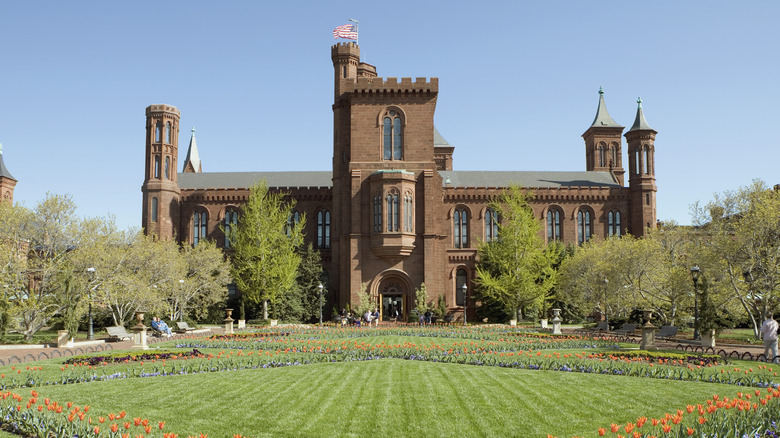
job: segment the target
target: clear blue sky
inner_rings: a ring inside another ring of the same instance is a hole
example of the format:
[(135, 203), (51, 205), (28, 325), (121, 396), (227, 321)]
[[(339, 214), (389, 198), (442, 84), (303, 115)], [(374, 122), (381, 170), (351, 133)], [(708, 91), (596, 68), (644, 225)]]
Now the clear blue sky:
[(581, 136), (595, 117), (599, 86), (603, 86), (609, 112), (616, 121), (629, 128), (635, 116), (637, 96), (642, 96), (646, 120), (656, 131), (657, 217), (690, 224), (689, 204), (710, 199), (713, 193), (740, 187), (759, 177), (770, 184), (779, 183), (780, 139), (777, 105), (780, 100), (780, 1), (636, 2), (623, 0), (612, 2), (452, 2), (380, 3), (375, 2), (145, 1), (0, 1), (0, 136), (7, 168), (19, 180), (14, 199), (31, 207), (49, 192), (72, 194), (83, 217), (115, 214), (121, 227), (140, 226), (146, 106), (165, 102), (181, 110), (180, 171), (193, 125), (205, 171), (330, 170), (332, 153), (332, 29), (352, 18), (360, 20), (360, 45), (364, 61), (376, 66), (381, 77), (439, 77), (440, 87), (435, 122), (440, 132), (455, 147), (454, 170), (585, 170), (584, 143)]

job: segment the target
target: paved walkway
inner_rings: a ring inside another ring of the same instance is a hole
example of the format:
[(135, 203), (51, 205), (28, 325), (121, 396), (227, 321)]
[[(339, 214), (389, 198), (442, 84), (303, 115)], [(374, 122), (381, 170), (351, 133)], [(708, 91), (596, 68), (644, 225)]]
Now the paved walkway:
[[(105, 338), (93, 341), (77, 341), (73, 347), (65, 348), (59, 348), (55, 346), (14, 344), (16, 345), (0, 345), (0, 366), (11, 365), (33, 361), (99, 352), (107, 352), (125, 350), (130, 350), (134, 343), (129, 340), (114, 342), (108, 342)], [(717, 345), (714, 349), (705, 349), (692, 341), (682, 340), (678, 342), (657, 341), (659, 349), (710, 353), (717, 354), (731, 358), (738, 358), (763, 361), (763, 346), (728, 344)], [(176, 334), (170, 339), (183, 339), (203, 336), (203, 332), (191, 334)], [(157, 338), (148, 336), (148, 344), (152, 346), (157, 343), (167, 341), (167, 338)], [(641, 338), (634, 336), (620, 339), (630, 342), (639, 344)], [(220, 327), (209, 327), (212, 333), (221, 334), (224, 330)], [(565, 334), (574, 334), (572, 329), (563, 329)]]

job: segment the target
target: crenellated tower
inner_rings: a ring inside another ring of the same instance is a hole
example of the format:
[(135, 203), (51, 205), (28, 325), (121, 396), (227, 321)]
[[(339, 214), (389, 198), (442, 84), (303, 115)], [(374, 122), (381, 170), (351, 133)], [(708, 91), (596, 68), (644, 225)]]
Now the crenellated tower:
[(145, 112), (146, 116), (146, 142), (145, 175), (144, 182), (142, 186), (143, 200), (142, 213), (142, 226), (146, 234), (154, 235), (161, 239), (168, 240), (175, 238), (179, 223), (179, 211), (180, 191), (177, 180), (178, 144), (180, 112), (177, 108), (169, 105), (160, 104), (147, 107)]
[(629, 180), (631, 211), (630, 221), (632, 234), (636, 236), (644, 236), (647, 229), (656, 227), (656, 194), (657, 190), (654, 170), (654, 142), (657, 132), (651, 128), (644, 118), (641, 99), (637, 100), (638, 107), (635, 120), (631, 128), (625, 134), (628, 145), (629, 165)]
[(596, 115), (592, 124), (582, 136), (586, 145), (586, 171), (608, 171), (612, 173), (613, 177), (618, 184), (623, 185), (624, 181), (624, 170), (622, 164), (622, 132), (624, 127), (617, 123), (609, 114), (606, 107), (603, 88), (599, 88), (599, 102)]

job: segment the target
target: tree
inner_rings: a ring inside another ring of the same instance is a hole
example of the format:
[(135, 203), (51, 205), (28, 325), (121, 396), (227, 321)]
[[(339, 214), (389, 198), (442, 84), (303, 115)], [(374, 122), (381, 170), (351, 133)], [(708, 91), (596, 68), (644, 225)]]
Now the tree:
[(295, 199), (286, 200), (283, 194), (269, 191), (265, 180), (252, 187), (248, 201), (243, 207), (237, 227), (228, 237), (231, 241), (232, 255), (232, 275), (238, 287), (243, 292), (242, 299), (254, 305), (270, 302), (275, 316), (277, 311), (276, 306), (284, 295), (288, 294), (295, 285), (297, 271), (301, 261), (301, 256), (297, 250), (303, 239), (304, 218), (295, 226), (287, 226), (295, 205)]
[[(708, 243), (702, 251), (708, 253), (711, 265), (708, 272), (710, 290), (721, 288), (728, 290), (732, 298), (738, 302), (751, 322), (755, 337), (758, 338), (763, 314), (778, 307), (780, 296), (780, 193), (767, 187), (763, 181), (756, 180), (749, 186), (717, 195), (703, 207), (698, 204), (693, 206), (694, 220), (708, 239)], [(722, 279), (717, 278), (722, 274)]]
[(174, 302), (179, 313), (192, 315), (196, 319), (200, 319), (206, 316), (209, 307), (215, 304), (224, 302), (227, 297), (227, 285), (231, 282), (230, 271), (230, 265), (223, 252), (213, 241), (202, 240), (196, 246), (184, 245), (180, 250), (185, 268), (183, 279), (179, 291), (174, 291)]
[[(300, 292), (300, 298), (302, 306), (302, 312), (301, 319), (304, 321), (310, 321), (319, 320), (320, 304), (320, 296), (319, 285), (322, 284), (324, 288), (328, 287), (323, 276), (324, 273), (321, 261), (321, 255), (319, 251), (315, 250), (311, 244), (309, 244), (300, 250), (301, 260), (298, 270), (296, 285)], [(328, 309), (328, 298), (324, 290), (322, 300), (322, 309)]]
[(559, 256), (560, 247), (556, 245), (546, 245), (540, 236), (541, 227), (528, 202), (528, 195), (516, 186), (510, 186), (490, 205), (500, 216), (498, 239), (480, 244), (478, 249), (479, 261), (476, 268), (477, 272), (476, 282), (482, 289), (481, 293), (485, 298), (501, 304), (513, 315), (522, 320), (522, 310), (525, 306), (541, 304), (547, 293), (556, 283), (557, 274), (552, 265)]

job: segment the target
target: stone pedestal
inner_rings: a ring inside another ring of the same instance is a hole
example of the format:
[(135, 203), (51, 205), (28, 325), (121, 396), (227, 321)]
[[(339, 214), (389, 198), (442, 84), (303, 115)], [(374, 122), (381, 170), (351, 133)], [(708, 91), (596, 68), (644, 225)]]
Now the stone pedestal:
[(233, 334), (234, 330), (233, 325), (234, 325), (234, 321), (231, 316), (232, 316), (232, 310), (234, 309), (225, 309), (226, 311), (226, 317), (224, 320), (225, 328), (224, 333), (227, 334)]
[(540, 324), (541, 322), (541, 328), (546, 329), (548, 328), (548, 320), (546, 319), (541, 319)]
[(701, 334), (701, 340), (700, 342), (702, 347), (715, 347), (715, 330), (704, 330)]
[(517, 325), (517, 321), (516, 319), (512, 319), (509, 321), (509, 325), (511, 326), (515, 326)]
[(237, 329), (245, 329), (246, 327), (246, 320), (242, 319), (238, 319), (240, 320), (237, 320)]
[(641, 328), (642, 334), (642, 339), (640, 343), (640, 350), (655, 351), (659, 349), (655, 343), (655, 336), (659, 328), (651, 323), (652, 315), (652, 310), (643, 310), (644, 317), (646, 322), (644, 324)]
[(554, 316), (552, 320), (553, 324), (553, 335), (562, 335), (561, 328), (562, 319), (560, 317), (560, 313), (561, 309), (552, 309), (554, 313)]
[(136, 314), (137, 324), (131, 328), (134, 332), (133, 339), (133, 344), (132, 349), (138, 349), (145, 350), (149, 349), (147, 342), (147, 327), (143, 323), (145, 311), (137, 311)]
[(270, 322), (270, 326), (277, 326), (278, 324), (278, 320), (274, 319), (271, 319)]
[(69, 332), (66, 330), (58, 330), (57, 347), (60, 348), (69, 348), (74, 346), (74, 338), (69, 337)]

